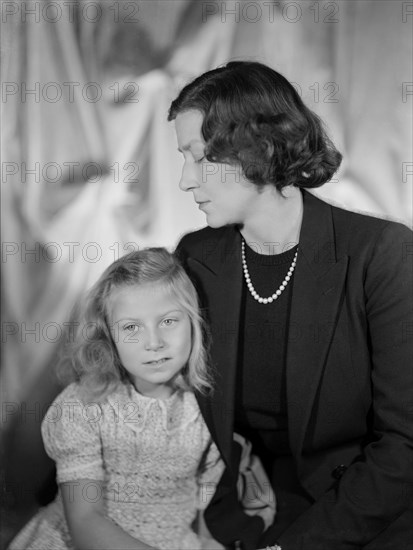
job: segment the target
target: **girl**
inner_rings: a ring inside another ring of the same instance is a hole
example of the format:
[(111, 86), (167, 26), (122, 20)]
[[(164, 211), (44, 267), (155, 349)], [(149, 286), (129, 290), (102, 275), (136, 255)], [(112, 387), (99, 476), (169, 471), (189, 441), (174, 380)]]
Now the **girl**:
[(163, 248), (152, 248), (126, 255), (110, 265), (88, 294), (75, 340), (65, 363), (74, 368), (78, 378), (60, 394), (51, 406), (42, 423), (42, 434), (47, 452), (56, 462), (59, 493), (55, 501), (37, 514), (12, 542), (9, 550), (86, 548), (111, 549), (176, 549), (223, 548), (202, 540), (190, 527), (196, 518), (201, 484), (216, 481), (222, 471), (222, 462), (200, 413), (192, 389), (205, 394), (211, 389), (196, 292), (188, 277), (175, 258)]

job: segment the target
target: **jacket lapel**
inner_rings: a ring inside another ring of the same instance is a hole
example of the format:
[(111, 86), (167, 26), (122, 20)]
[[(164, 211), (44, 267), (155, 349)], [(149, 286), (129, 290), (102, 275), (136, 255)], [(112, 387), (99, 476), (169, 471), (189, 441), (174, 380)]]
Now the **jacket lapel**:
[[(347, 255), (337, 260), (335, 238), (331, 207), (307, 192), (303, 192), (304, 208), (297, 263), (294, 275), (288, 339), (286, 367), (289, 433), (292, 452), (299, 462), (305, 434), (337, 320), (338, 313), (344, 296), (343, 292), (348, 260)], [(234, 227), (227, 227), (215, 249), (201, 261), (193, 258), (187, 259), (191, 271), (202, 283), (204, 302), (208, 309), (212, 340), (211, 355), (218, 365), (214, 395), (211, 399), (199, 398), (199, 403), (214, 438), (227, 464), (231, 465), (231, 454), (234, 408), (235, 376), (239, 337), (239, 324), (243, 278), (241, 263), (241, 237)]]
[(199, 404), (217, 444), (227, 464), (231, 466), (231, 456), (234, 410), (234, 400), (236, 365), (238, 350), (239, 323), (241, 303), (242, 287), (241, 236), (234, 227), (230, 226), (226, 228), (223, 236), (213, 251), (205, 259), (203, 263), (193, 258), (187, 260), (192, 273), (202, 281), (204, 297), (204, 302), (208, 310), (208, 318), (211, 329), (211, 355), (214, 359), (214, 366), (219, 365), (215, 372), (215, 384), (214, 393), (211, 399), (199, 398)]
[(293, 454), (299, 460), (312, 408), (322, 375), (331, 341), (336, 327), (338, 314), (342, 300), (348, 260), (347, 255), (337, 260), (335, 238), (331, 207), (310, 194), (304, 191), (304, 211), (300, 237), (299, 249), (293, 284), (293, 291), (290, 315), (286, 370), (287, 384), (288, 415), (290, 442)]

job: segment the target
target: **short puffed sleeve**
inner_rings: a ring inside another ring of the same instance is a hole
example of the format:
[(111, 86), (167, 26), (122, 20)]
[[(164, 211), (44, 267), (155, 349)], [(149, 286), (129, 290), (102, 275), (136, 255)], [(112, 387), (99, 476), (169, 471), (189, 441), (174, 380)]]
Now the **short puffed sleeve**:
[(101, 409), (98, 403), (86, 403), (81, 399), (78, 384), (71, 384), (57, 397), (48, 410), (43, 420), (41, 428), (44, 445), (47, 453), (56, 463), (57, 473), (57, 482), (61, 483), (78, 479), (104, 480), (104, 474), (100, 430), (102, 419)]

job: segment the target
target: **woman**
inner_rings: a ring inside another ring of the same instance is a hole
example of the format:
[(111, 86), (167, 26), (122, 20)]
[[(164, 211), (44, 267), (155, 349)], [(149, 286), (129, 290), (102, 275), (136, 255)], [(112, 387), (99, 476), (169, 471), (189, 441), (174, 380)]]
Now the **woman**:
[[(319, 119), (303, 103), (290, 82), (267, 66), (253, 62), (233, 62), (204, 74), (185, 87), (170, 107), (169, 120), (175, 120), (178, 143), (185, 160), (180, 185), (182, 190), (191, 192), (210, 226), (183, 237), (176, 250), (199, 289), (211, 326), (212, 358), (217, 370), (217, 390), (212, 398), (198, 398), (210, 430), (228, 466), (205, 516), (213, 536), (229, 546), (237, 541), (247, 550), (271, 544), (284, 550), (411, 549), (413, 516), (409, 503), (413, 478), (411, 405), (412, 401), (411, 231), (403, 225), (342, 210), (316, 198), (306, 190), (328, 182), (338, 167), (342, 158), (328, 138)], [(264, 463), (277, 497), (277, 517), (261, 538), (259, 520), (244, 516), (234, 493), (239, 449), (233, 442), (233, 430), (248, 437)]]

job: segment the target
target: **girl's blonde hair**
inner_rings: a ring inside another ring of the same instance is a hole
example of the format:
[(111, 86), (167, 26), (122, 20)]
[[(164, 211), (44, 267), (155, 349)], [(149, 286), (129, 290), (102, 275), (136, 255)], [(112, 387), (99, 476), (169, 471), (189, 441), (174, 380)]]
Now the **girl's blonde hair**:
[(159, 284), (166, 288), (189, 316), (191, 324), (192, 344), (189, 360), (176, 380), (176, 387), (206, 393), (212, 389), (212, 380), (207, 368), (206, 329), (199, 307), (197, 293), (191, 281), (176, 257), (164, 248), (148, 248), (127, 254), (110, 265), (91, 289), (80, 306), (79, 323), (73, 340), (67, 344), (64, 356), (59, 367), (60, 374), (80, 380), (88, 396), (100, 400), (112, 392), (122, 383), (128, 380), (128, 374), (121, 364), (110, 329), (108, 306), (109, 298), (115, 289), (144, 284)]

